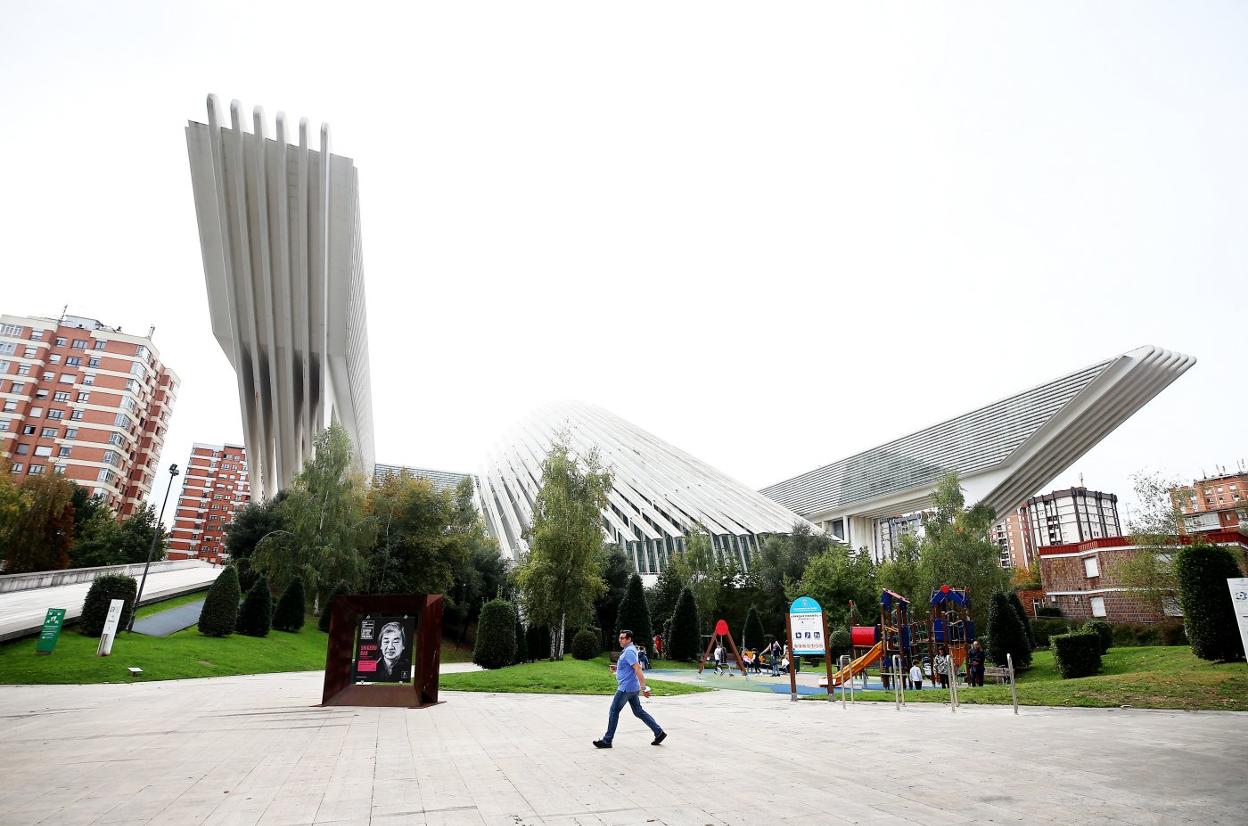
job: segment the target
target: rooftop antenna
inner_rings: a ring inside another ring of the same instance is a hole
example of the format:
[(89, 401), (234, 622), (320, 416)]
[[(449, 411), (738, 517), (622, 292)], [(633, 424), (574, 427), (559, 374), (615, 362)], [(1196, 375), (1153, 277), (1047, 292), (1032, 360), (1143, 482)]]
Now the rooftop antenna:
[(154, 334), (156, 327), (154, 324), (149, 326), (149, 332), (147, 336), (150, 340)]
[(64, 319), (67, 314), (68, 305), (66, 303), (63, 307), (62, 312), (58, 320), (58, 323), (63, 323)]
[(1084, 478), (1082, 473), (1080, 473), (1079, 476), (1079, 487), (1084, 487)]

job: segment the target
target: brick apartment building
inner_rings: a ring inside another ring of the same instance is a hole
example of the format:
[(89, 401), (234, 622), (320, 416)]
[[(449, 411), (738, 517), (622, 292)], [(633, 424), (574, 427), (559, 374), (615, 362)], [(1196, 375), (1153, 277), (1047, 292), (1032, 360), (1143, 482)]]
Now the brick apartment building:
[(1000, 560), (1002, 567), (1027, 568), (1036, 557), (1038, 549), (1121, 535), (1121, 523), (1118, 516), (1116, 495), (1080, 487), (1074, 487), (1032, 497), (993, 526), (990, 531), (990, 538), (1000, 549)]
[(1012, 512), (992, 526), (990, 530), (990, 540), (999, 548), (999, 561), (1002, 568), (1029, 568), (1031, 557), (1030, 545), (1026, 542), (1026, 533), (1024, 525), (1025, 515), (1021, 508)]
[(231, 444), (215, 445), (195, 443), (186, 466), (167, 553), (167, 559), (204, 559), (218, 564), (226, 558), (224, 543), (224, 529), (233, 519), (237, 511), (250, 501), (250, 493), (246, 452), (244, 446)]
[(1248, 473), (1241, 472), (1234, 474), (1225, 474), (1195, 481), (1192, 486), (1179, 487), (1171, 491), (1172, 498), (1182, 515), (1181, 531), (1195, 534), (1213, 531), (1233, 531), (1243, 522), (1248, 522)]
[[(1130, 538), (1120, 536), (1092, 539), (1077, 543), (1039, 548), (1039, 564), (1043, 588), (1048, 604), (1058, 606), (1066, 617), (1077, 619), (1103, 618), (1111, 622), (1156, 623), (1168, 617), (1181, 616), (1176, 599), (1161, 612), (1125, 588), (1116, 575), (1117, 566), (1140, 550)], [(1209, 532), (1200, 538), (1205, 542), (1232, 547), (1240, 557), (1248, 547), (1248, 537), (1236, 531)], [(1176, 537), (1176, 543), (1189, 544), (1192, 537)]]
[(15, 478), (45, 473), (63, 475), (103, 498), (119, 517), (129, 516), (148, 498), (155, 478), (178, 384), (177, 376), (163, 365), (150, 337), (128, 334), (90, 318), (66, 315), (59, 318), (0, 315), (0, 455)]

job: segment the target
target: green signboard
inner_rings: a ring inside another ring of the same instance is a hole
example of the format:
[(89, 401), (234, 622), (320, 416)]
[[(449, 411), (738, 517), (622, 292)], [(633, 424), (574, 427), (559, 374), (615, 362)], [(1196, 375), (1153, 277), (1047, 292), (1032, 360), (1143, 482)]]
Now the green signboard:
[(47, 655), (52, 653), (60, 634), (66, 611), (62, 608), (50, 608), (47, 612), (38, 640), (36, 654)]

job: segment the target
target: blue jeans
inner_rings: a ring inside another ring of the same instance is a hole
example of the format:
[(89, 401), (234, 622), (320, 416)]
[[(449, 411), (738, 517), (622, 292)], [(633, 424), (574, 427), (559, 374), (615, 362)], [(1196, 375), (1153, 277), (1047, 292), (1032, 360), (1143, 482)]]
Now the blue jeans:
[(648, 726), (657, 737), (663, 730), (658, 723), (645, 711), (640, 702), (639, 691), (629, 691), (619, 690), (615, 694), (610, 707), (608, 728), (602, 740), (607, 743), (612, 742), (618, 723), (620, 713), (626, 704), (630, 706), (633, 714)]

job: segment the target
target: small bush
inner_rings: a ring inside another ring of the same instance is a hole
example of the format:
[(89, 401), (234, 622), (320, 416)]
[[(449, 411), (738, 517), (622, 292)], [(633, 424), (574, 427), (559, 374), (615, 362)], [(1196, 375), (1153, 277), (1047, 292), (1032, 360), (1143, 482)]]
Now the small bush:
[(1230, 661), (1244, 658), (1236, 617), (1227, 579), (1241, 576), (1235, 555), (1227, 549), (1215, 546), (1193, 545), (1179, 550), (1176, 559), (1181, 604), (1187, 636), (1194, 654), (1199, 658), (1212, 661)]
[(1065, 619), (1055, 618), (1037, 618), (1032, 624), (1033, 637), (1038, 648), (1049, 648), (1051, 636), (1067, 633), (1071, 630), (1071, 623)]
[(1179, 622), (1168, 622), (1160, 625), (1161, 645), (1173, 646), (1188, 645), (1188, 640), (1185, 625)]
[(340, 580), (323, 602), (320, 607), (320, 616), (318, 620), (318, 626), (319, 630), (328, 633), (332, 614), (331, 608), (335, 599), (350, 592), (350, 588), (348, 584), (345, 580)]
[(1064, 616), (1059, 606), (1055, 605), (1045, 605), (1037, 607), (1037, 617), (1054, 618), (1060, 618)]
[(1054, 651), (1057, 668), (1063, 679), (1091, 676), (1099, 672), (1101, 668), (1101, 642), (1098, 634), (1083, 631), (1053, 636), (1051, 641)]
[(198, 623), (198, 629), (201, 634), (213, 637), (226, 637), (233, 633), (237, 625), (241, 595), (237, 569), (231, 565), (223, 569), (210, 589), (203, 605)]
[(295, 577), (289, 584), (278, 601), (273, 616), (273, 628), (281, 631), (296, 632), (300, 630), (304, 624), (306, 611), (303, 582), (300, 577)]
[(138, 586), (134, 577), (113, 574), (100, 576), (94, 580), (83, 603), (79, 627), (81, 633), (88, 636), (98, 636), (102, 634), (112, 599), (121, 599), (125, 602), (118, 628), (120, 630), (128, 629), (136, 598)]
[(668, 636), (669, 658), (676, 661), (696, 662), (701, 654), (696, 604), (693, 596), (688, 588), (683, 588), (678, 598), (671, 622), (671, 630)]
[(1028, 667), (1031, 660), (1031, 649), (1023, 622), (1006, 593), (997, 591), (991, 597), (988, 616), (988, 637), (986, 649), (988, 660), (999, 666), (1005, 666), (1009, 654), (1016, 668), (1021, 669)]
[(473, 662), (485, 669), (497, 669), (511, 664), (514, 660), (516, 644), (515, 636), (516, 612), (512, 602), (495, 598), (483, 605), (479, 616)]
[(844, 628), (837, 628), (829, 633), (829, 647), (833, 660), (834, 665), (838, 662), (841, 655), (851, 653), (851, 636), (848, 630)]
[(272, 623), (272, 603), (267, 581), (264, 576), (259, 576), (247, 594), (239, 612), (237, 631), (245, 635), (256, 637), (268, 636)]
[(571, 650), (572, 656), (579, 660), (590, 660), (597, 656), (601, 653), (601, 647), (598, 635), (590, 629), (584, 628), (576, 632), (572, 639)]
[(1109, 622), (1103, 620), (1093, 619), (1084, 624), (1084, 630), (1097, 635), (1101, 647), (1100, 652), (1102, 655), (1108, 652), (1113, 643), (1113, 628)]

